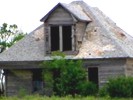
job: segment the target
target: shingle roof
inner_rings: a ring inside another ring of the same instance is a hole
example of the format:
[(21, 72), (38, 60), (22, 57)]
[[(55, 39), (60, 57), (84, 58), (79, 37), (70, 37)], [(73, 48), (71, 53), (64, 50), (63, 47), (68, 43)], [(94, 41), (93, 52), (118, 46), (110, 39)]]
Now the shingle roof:
[(44, 58), (44, 50), (45, 52), (44, 43), (44, 25), (40, 25), (39, 27), (32, 32), (27, 35), (23, 39), (19, 41), (7, 50), (0, 54), (0, 61), (34, 61), (43, 60)]
[[(79, 53), (73, 58), (78, 59), (83, 59), (81, 58), (88, 59), (107, 58), (122, 58), (133, 57), (133, 38), (116, 25), (111, 19), (106, 16), (97, 8), (91, 7), (82, 1), (75, 1), (71, 3), (70, 2), (69, 6), (64, 4), (60, 4), (63, 6), (67, 9), (68, 9), (76, 15), (83, 15), (83, 11), (85, 15), (89, 16), (88, 19), (89, 21), (91, 18), (91, 22), (88, 24), (85, 32), (83, 41), (80, 50), (79, 48)], [(10, 48), (2, 53), (1, 55), (0, 53), (0, 61), (38, 61), (42, 60), (49, 59), (49, 57), (46, 57), (44, 52), (45, 52), (44, 33), (44, 25), (41, 25), (36, 29)], [(73, 12), (71, 8), (68, 8), (71, 6), (76, 8), (78, 6), (80, 10), (82, 7), (82, 13), (78, 14), (74, 13), (75, 9), (74, 8)], [(82, 17), (82, 19), (86, 19), (88, 17)]]

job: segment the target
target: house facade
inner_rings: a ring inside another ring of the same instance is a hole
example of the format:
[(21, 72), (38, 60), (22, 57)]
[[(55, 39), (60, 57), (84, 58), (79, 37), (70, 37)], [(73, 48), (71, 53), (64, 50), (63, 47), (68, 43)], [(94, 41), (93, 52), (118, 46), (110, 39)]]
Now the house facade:
[(69, 4), (59, 3), (52, 9), (39, 21), (44, 23), (30, 33), (25, 37), (7, 50), (0, 54), (0, 66), (4, 71), (3, 75), (5, 76), (5, 94), (9, 96), (12, 95), (16, 95), (23, 87), (29, 94), (38, 92), (39, 93), (45, 92), (45, 94), (49, 95), (50, 91), (44, 91), (46, 86), (45, 84), (45, 80), (42, 79), (42, 70), (39, 64), (44, 61), (51, 60), (51, 53), (54, 51), (59, 51), (63, 52), (67, 55), (67, 59), (73, 59), (75, 60), (82, 59), (84, 64), (83, 66), (86, 70), (88, 74), (88, 80), (89, 80), (95, 83), (101, 88), (107, 82), (108, 78), (113, 77), (120, 75), (133, 76), (133, 38), (116, 25), (114, 22), (105, 15), (97, 8), (91, 7), (82, 1), (75, 1)]

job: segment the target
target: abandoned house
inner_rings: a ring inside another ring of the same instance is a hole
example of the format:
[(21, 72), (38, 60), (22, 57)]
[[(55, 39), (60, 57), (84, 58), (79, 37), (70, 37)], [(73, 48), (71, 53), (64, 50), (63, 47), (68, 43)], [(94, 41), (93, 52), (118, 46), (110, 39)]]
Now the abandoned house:
[(56, 51), (58, 50), (65, 53), (68, 57), (68, 58), (77, 60), (78, 59), (83, 59), (84, 65), (88, 73), (88, 80), (89, 80), (95, 83), (100, 87), (107, 82), (108, 77), (114, 77), (120, 75), (133, 76), (133, 38), (116, 25), (112, 20), (102, 13), (99, 9), (95, 7), (91, 7), (83, 1), (74, 1), (69, 4), (59, 3), (40, 20), (43, 24), (41, 25), (21, 40), (7, 50), (0, 54), (0, 66), (2, 70), (3, 68), (5, 79), (5, 94), (8, 96), (17, 94), (20, 88), (25, 88), (29, 94), (40, 90), (44, 88), (41, 72), (40, 63), (47, 60), (50, 60), (50, 55), (52, 51)]

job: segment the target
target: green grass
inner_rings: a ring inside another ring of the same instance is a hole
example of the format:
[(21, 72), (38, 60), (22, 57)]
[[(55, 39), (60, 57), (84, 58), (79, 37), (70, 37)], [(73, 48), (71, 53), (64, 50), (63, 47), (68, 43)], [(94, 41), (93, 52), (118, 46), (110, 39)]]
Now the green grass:
[(92, 97), (94, 96), (85, 97), (77, 96), (74, 98), (70, 96), (62, 97), (58, 97), (54, 96), (50, 97), (43, 96), (33, 95), (35, 96), (31, 96), (17, 97), (18, 96), (10, 97), (1, 97), (0, 100), (133, 100), (133, 98), (116, 98), (104, 97), (100, 98), (102, 97)]

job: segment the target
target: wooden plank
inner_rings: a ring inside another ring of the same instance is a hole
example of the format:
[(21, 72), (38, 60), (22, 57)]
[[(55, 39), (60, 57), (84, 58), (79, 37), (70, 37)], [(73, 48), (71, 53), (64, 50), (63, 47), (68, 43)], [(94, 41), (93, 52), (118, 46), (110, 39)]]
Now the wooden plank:
[(72, 41), (72, 51), (75, 51), (76, 50), (75, 41), (75, 36), (74, 25), (72, 25), (72, 37), (71, 35)]
[(60, 51), (63, 51), (63, 35), (62, 26), (59, 26), (59, 36), (60, 42), (59, 40), (60, 44)]
[(51, 14), (46, 22), (50, 24), (58, 24), (56, 25), (61, 24), (65, 23), (64, 24), (67, 22), (67, 23), (71, 23), (72, 24), (74, 22), (72, 16), (65, 10), (63, 9), (65, 8), (60, 7), (58, 8)]
[(7, 96), (12, 95), (17, 95), (21, 88), (26, 89), (27, 93), (31, 93), (32, 89), (32, 83), (31, 85), (32, 81), (32, 74), (30, 70), (13, 70), (11, 71), (7, 70), (6, 77), (7, 77), (6, 80), (6, 92)]

